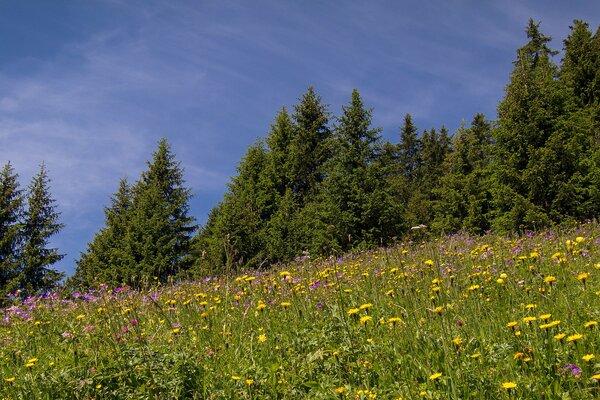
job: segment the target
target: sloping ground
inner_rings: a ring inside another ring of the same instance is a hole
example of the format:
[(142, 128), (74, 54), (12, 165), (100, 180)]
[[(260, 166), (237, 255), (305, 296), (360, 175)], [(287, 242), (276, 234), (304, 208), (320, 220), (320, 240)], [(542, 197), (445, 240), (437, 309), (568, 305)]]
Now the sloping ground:
[(28, 299), (5, 310), (0, 328), (1, 399), (220, 398), (306, 398), (503, 399), (591, 399), (600, 396), (600, 226), (589, 223), (570, 230), (544, 232), (511, 239), (490, 235), (482, 237), (452, 236), (422, 245), (403, 244), (396, 247), (346, 256), (336, 260), (301, 260), (287, 267), (258, 274), (208, 279), (140, 292), (122, 288), (106, 288), (63, 298), (57, 295)]

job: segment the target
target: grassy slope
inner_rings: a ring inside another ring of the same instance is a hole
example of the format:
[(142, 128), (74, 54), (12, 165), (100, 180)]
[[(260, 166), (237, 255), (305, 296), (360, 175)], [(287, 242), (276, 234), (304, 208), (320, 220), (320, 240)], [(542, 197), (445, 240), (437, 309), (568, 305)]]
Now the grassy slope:
[(570, 231), (550, 231), (511, 240), (493, 235), (475, 238), (457, 235), (422, 245), (406, 245), (348, 256), (337, 260), (305, 260), (285, 268), (259, 274), (218, 278), (140, 292), (107, 288), (73, 297), (34, 298), (5, 310), (0, 329), (0, 399), (227, 398), (317, 398), (556, 399), (592, 399), (600, 395), (600, 336), (596, 322), (600, 320), (600, 226), (588, 223)]

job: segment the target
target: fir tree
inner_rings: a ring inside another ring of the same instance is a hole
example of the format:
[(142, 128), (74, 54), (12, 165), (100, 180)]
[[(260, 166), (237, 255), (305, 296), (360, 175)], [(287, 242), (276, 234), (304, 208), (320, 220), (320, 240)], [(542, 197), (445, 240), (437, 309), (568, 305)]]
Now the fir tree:
[(148, 169), (142, 173), (140, 180), (133, 187), (131, 210), (128, 214), (129, 220), (126, 238), (126, 250), (131, 257), (135, 274), (130, 277), (132, 284), (138, 284), (135, 279), (156, 279), (160, 282), (164, 282), (169, 278), (190, 268), (193, 262), (190, 253), (191, 238), (196, 228), (193, 217), (188, 215), (191, 190), (184, 186), (183, 171), (171, 150), (165, 138), (158, 142), (158, 149), (154, 152), (152, 161), (148, 163)]
[(105, 218), (105, 227), (100, 230), (88, 245), (86, 252), (82, 254), (78, 261), (75, 273), (68, 281), (68, 286), (75, 287), (86, 287), (107, 284), (117, 285), (129, 282), (131, 276), (135, 274), (135, 267), (133, 257), (125, 247), (132, 201), (132, 189), (124, 177), (120, 182), (118, 190), (111, 198), (111, 205), (104, 210)]
[(55, 202), (51, 195), (49, 188), (50, 181), (44, 164), (42, 164), (39, 172), (32, 180), (28, 188), (27, 201), (27, 208), (24, 214), (24, 221), (22, 233), (23, 243), (22, 252), (20, 256), (21, 268), (17, 277), (16, 287), (20, 289), (26, 294), (33, 294), (42, 291), (50, 290), (56, 286), (62, 277), (62, 274), (50, 267), (65, 256), (59, 253), (57, 248), (48, 248), (50, 238), (59, 232), (65, 226), (59, 222), (60, 214), (56, 209)]
[(546, 143), (555, 130), (557, 119), (562, 112), (562, 100), (556, 84), (557, 68), (550, 58), (556, 53), (547, 46), (551, 39), (539, 30), (539, 25), (530, 20), (527, 30), (529, 42), (518, 50), (510, 82), (507, 87), (505, 97), (498, 107), (499, 119), (499, 129), (494, 131), (496, 144), (494, 158), (494, 174), (492, 191), (494, 207), (493, 226), (501, 230), (520, 230), (540, 227), (551, 223), (548, 213), (552, 199), (552, 185), (548, 185), (548, 179), (551, 175), (553, 166), (548, 161)]
[(10, 162), (7, 162), (0, 173), (0, 292), (4, 293), (13, 289), (11, 285), (17, 283), (13, 280), (18, 276), (20, 269), (20, 258), (22, 235), (21, 237), (24, 198), (22, 192), (19, 188), (18, 176), (14, 171)]
[(441, 232), (453, 232), (461, 229), (467, 231), (475, 233), (481, 233), (489, 228), (488, 215), (489, 210), (488, 169), (490, 160), (491, 136), (491, 125), (482, 114), (476, 114), (469, 128), (462, 126), (453, 137), (453, 152), (449, 153), (442, 165), (443, 174), (440, 179), (438, 187), (432, 190), (437, 197), (434, 201), (435, 219), (433, 226), (434, 230)]
[(323, 181), (324, 175), (323, 166), (329, 157), (328, 140), (331, 135), (329, 125), (329, 114), (327, 106), (323, 104), (320, 97), (315, 92), (312, 85), (300, 100), (299, 104), (294, 107), (295, 111), (292, 117), (295, 125), (295, 130), (289, 146), (289, 161), (286, 167), (290, 174), (290, 186), (298, 202), (302, 204), (315, 194), (318, 185)]
[(382, 199), (384, 190), (383, 172), (377, 168), (376, 160), (381, 128), (372, 128), (372, 110), (366, 109), (356, 88), (352, 93), (350, 104), (342, 107), (342, 115), (334, 132), (332, 157), (326, 165), (327, 177), (323, 184), (321, 201), (325, 203), (329, 219), (328, 224), (333, 226), (335, 245), (344, 250), (358, 245), (371, 246), (382, 240), (383, 223), (394, 223), (382, 218), (386, 204)]
[(292, 158), (290, 152), (290, 146), (295, 134), (296, 127), (285, 107), (277, 116), (265, 141), (267, 146), (264, 170), (259, 179), (259, 184), (265, 200), (264, 205), (265, 211), (263, 218), (265, 224), (262, 231), (265, 250), (264, 256), (270, 261), (274, 262), (292, 257), (294, 252), (291, 246), (291, 217), (297, 212), (297, 205), (292, 192), (292, 179), (291, 168)]

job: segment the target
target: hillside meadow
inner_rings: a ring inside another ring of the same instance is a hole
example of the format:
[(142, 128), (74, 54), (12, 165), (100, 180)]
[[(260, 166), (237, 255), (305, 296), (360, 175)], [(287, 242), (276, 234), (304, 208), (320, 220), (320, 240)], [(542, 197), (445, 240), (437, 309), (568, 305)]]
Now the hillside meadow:
[(83, 293), (59, 293), (17, 301), (3, 310), (0, 325), (0, 399), (298, 399), (592, 399), (600, 396), (600, 226), (594, 222), (573, 227), (526, 234), (520, 237), (452, 235), (424, 243), (406, 242), (393, 247), (326, 259), (305, 258), (265, 271), (210, 278), (201, 281), (152, 286), (145, 290), (105, 286)]

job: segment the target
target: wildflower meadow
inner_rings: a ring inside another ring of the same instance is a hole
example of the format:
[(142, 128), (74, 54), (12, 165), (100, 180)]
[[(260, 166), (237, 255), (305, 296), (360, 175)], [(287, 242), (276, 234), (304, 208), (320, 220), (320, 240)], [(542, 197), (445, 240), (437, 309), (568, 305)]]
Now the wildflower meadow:
[(392, 247), (325, 259), (304, 258), (269, 270), (152, 287), (145, 290), (105, 286), (83, 293), (55, 293), (23, 300), (11, 297), (0, 322), (0, 399), (466, 399), (592, 399), (600, 397), (600, 226), (594, 222), (573, 227), (526, 234), (519, 237), (453, 235), (423, 243), (405, 242)]

